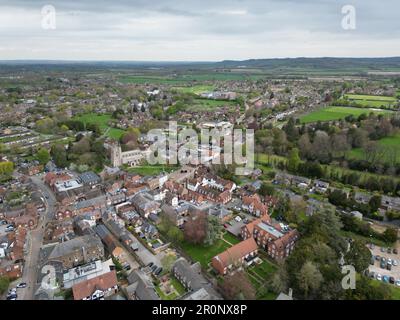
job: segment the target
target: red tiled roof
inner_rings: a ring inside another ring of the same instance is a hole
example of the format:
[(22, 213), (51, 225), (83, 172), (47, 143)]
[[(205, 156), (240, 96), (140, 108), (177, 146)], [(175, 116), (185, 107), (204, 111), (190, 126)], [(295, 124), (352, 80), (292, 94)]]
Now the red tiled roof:
[(93, 294), (97, 290), (104, 291), (117, 285), (118, 282), (115, 270), (109, 272), (91, 279), (77, 283), (72, 288), (74, 300), (81, 300)]
[(225, 267), (235, 262), (245, 256), (257, 250), (258, 248), (257, 244), (253, 238), (252, 237), (239, 243), (229, 248), (225, 251), (218, 255), (213, 258), (220, 262), (223, 267)]

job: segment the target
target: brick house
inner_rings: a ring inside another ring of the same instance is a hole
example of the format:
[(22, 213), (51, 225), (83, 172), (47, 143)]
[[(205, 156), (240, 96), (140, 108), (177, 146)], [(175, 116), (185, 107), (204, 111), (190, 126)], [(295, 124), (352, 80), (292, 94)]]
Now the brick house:
[(214, 269), (218, 271), (222, 275), (224, 275), (236, 268), (240, 267), (249, 263), (257, 256), (258, 248), (257, 244), (253, 238), (249, 238), (229, 248), (223, 252), (213, 257), (212, 261), (212, 265)]

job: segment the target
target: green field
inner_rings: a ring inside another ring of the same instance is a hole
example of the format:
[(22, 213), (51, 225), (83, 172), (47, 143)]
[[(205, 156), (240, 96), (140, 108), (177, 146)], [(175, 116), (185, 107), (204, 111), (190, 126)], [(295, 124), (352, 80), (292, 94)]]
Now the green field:
[(98, 124), (104, 135), (105, 134), (111, 138), (118, 139), (122, 136), (125, 131), (121, 129), (109, 127), (108, 123), (111, 119), (111, 115), (109, 114), (104, 114), (88, 113), (82, 115), (76, 116), (71, 119), (75, 120), (79, 120), (86, 124), (94, 124), (94, 123)]
[[(397, 159), (397, 163), (400, 163), (400, 135), (396, 135), (398, 136), (387, 137), (382, 139), (378, 141), (378, 145), (385, 148), (387, 152), (383, 155), (383, 162), (385, 162), (390, 161), (390, 157), (396, 156), (394, 157)], [(364, 149), (360, 148), (355, 148), (348, 152), (347, 157), (350, 159), (354, 159), (365, 160), (365, 153)]]
[(363, 106), (368, 107), (380, 107), (385, 108), (389, 107), (393, 105), (397, 102), (397, 99), (393, 97), (387, 96), (380, 96), (364, 95), (348, 94), (344, 97), (351, 101)]
[(240, 242), (241, 240), (236, 237), (233, 235), (227, 232), (223, 235), (223, 238), (230, 243), (234, 245)]
[(322, 109), (315, 111), (301, 117), (300, 118), (300, 123), (311, 123), (319, 121), (323, 122), (326, 121), (331, 121), (343, 119), (350, 115), (357, 117), (362, 114), (367, 114), (371, 112), (376, 113), (380, 113), (385, 114), (390, 112), (386, 110), (369, 109), (346, 107), (327, 107)]
[(187, 111), (194, 111), (192, 112), (199, 111), (212, 111), (219, 108), (227, 106), (232, 107), (232, 108), (238, 104), (234, 101), (217, 100), (203, 99), (199, 99), (201, 98), (197, 99), (194, 99), (194, 101), (192, 105), (188, 106)]

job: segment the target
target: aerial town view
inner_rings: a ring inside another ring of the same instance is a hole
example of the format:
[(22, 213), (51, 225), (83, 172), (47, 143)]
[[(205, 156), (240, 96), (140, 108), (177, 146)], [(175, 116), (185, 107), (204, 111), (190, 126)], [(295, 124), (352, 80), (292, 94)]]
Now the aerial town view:
[(0, 34), (0, 300), (132, 300), (152, 300), (158, 308), (153, 313), (163, 314), (163, 300), (184, 305), (187, 300), (215, 301), (223, 305), (227, 299), (236, 307), (235, 301), (264, 300), (400, 300), (400, 32), (398, 21), (399, 2), (389, 0), (385, 11), (374, 1), (244, 1), (119, 1), (77, 2), (54, 0), (50, 4), (17, 0), (1, 1)]

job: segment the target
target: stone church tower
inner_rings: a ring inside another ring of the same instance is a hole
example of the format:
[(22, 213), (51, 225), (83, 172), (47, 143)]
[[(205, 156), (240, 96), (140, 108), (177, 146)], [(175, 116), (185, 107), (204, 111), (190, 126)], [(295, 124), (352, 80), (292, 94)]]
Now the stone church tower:
[(122, 165), (122, 152), (121, 147), (119, 143), (115, 143), (111, 144), (111, 162), (113, 166), (114, 167), (118, 167)]

